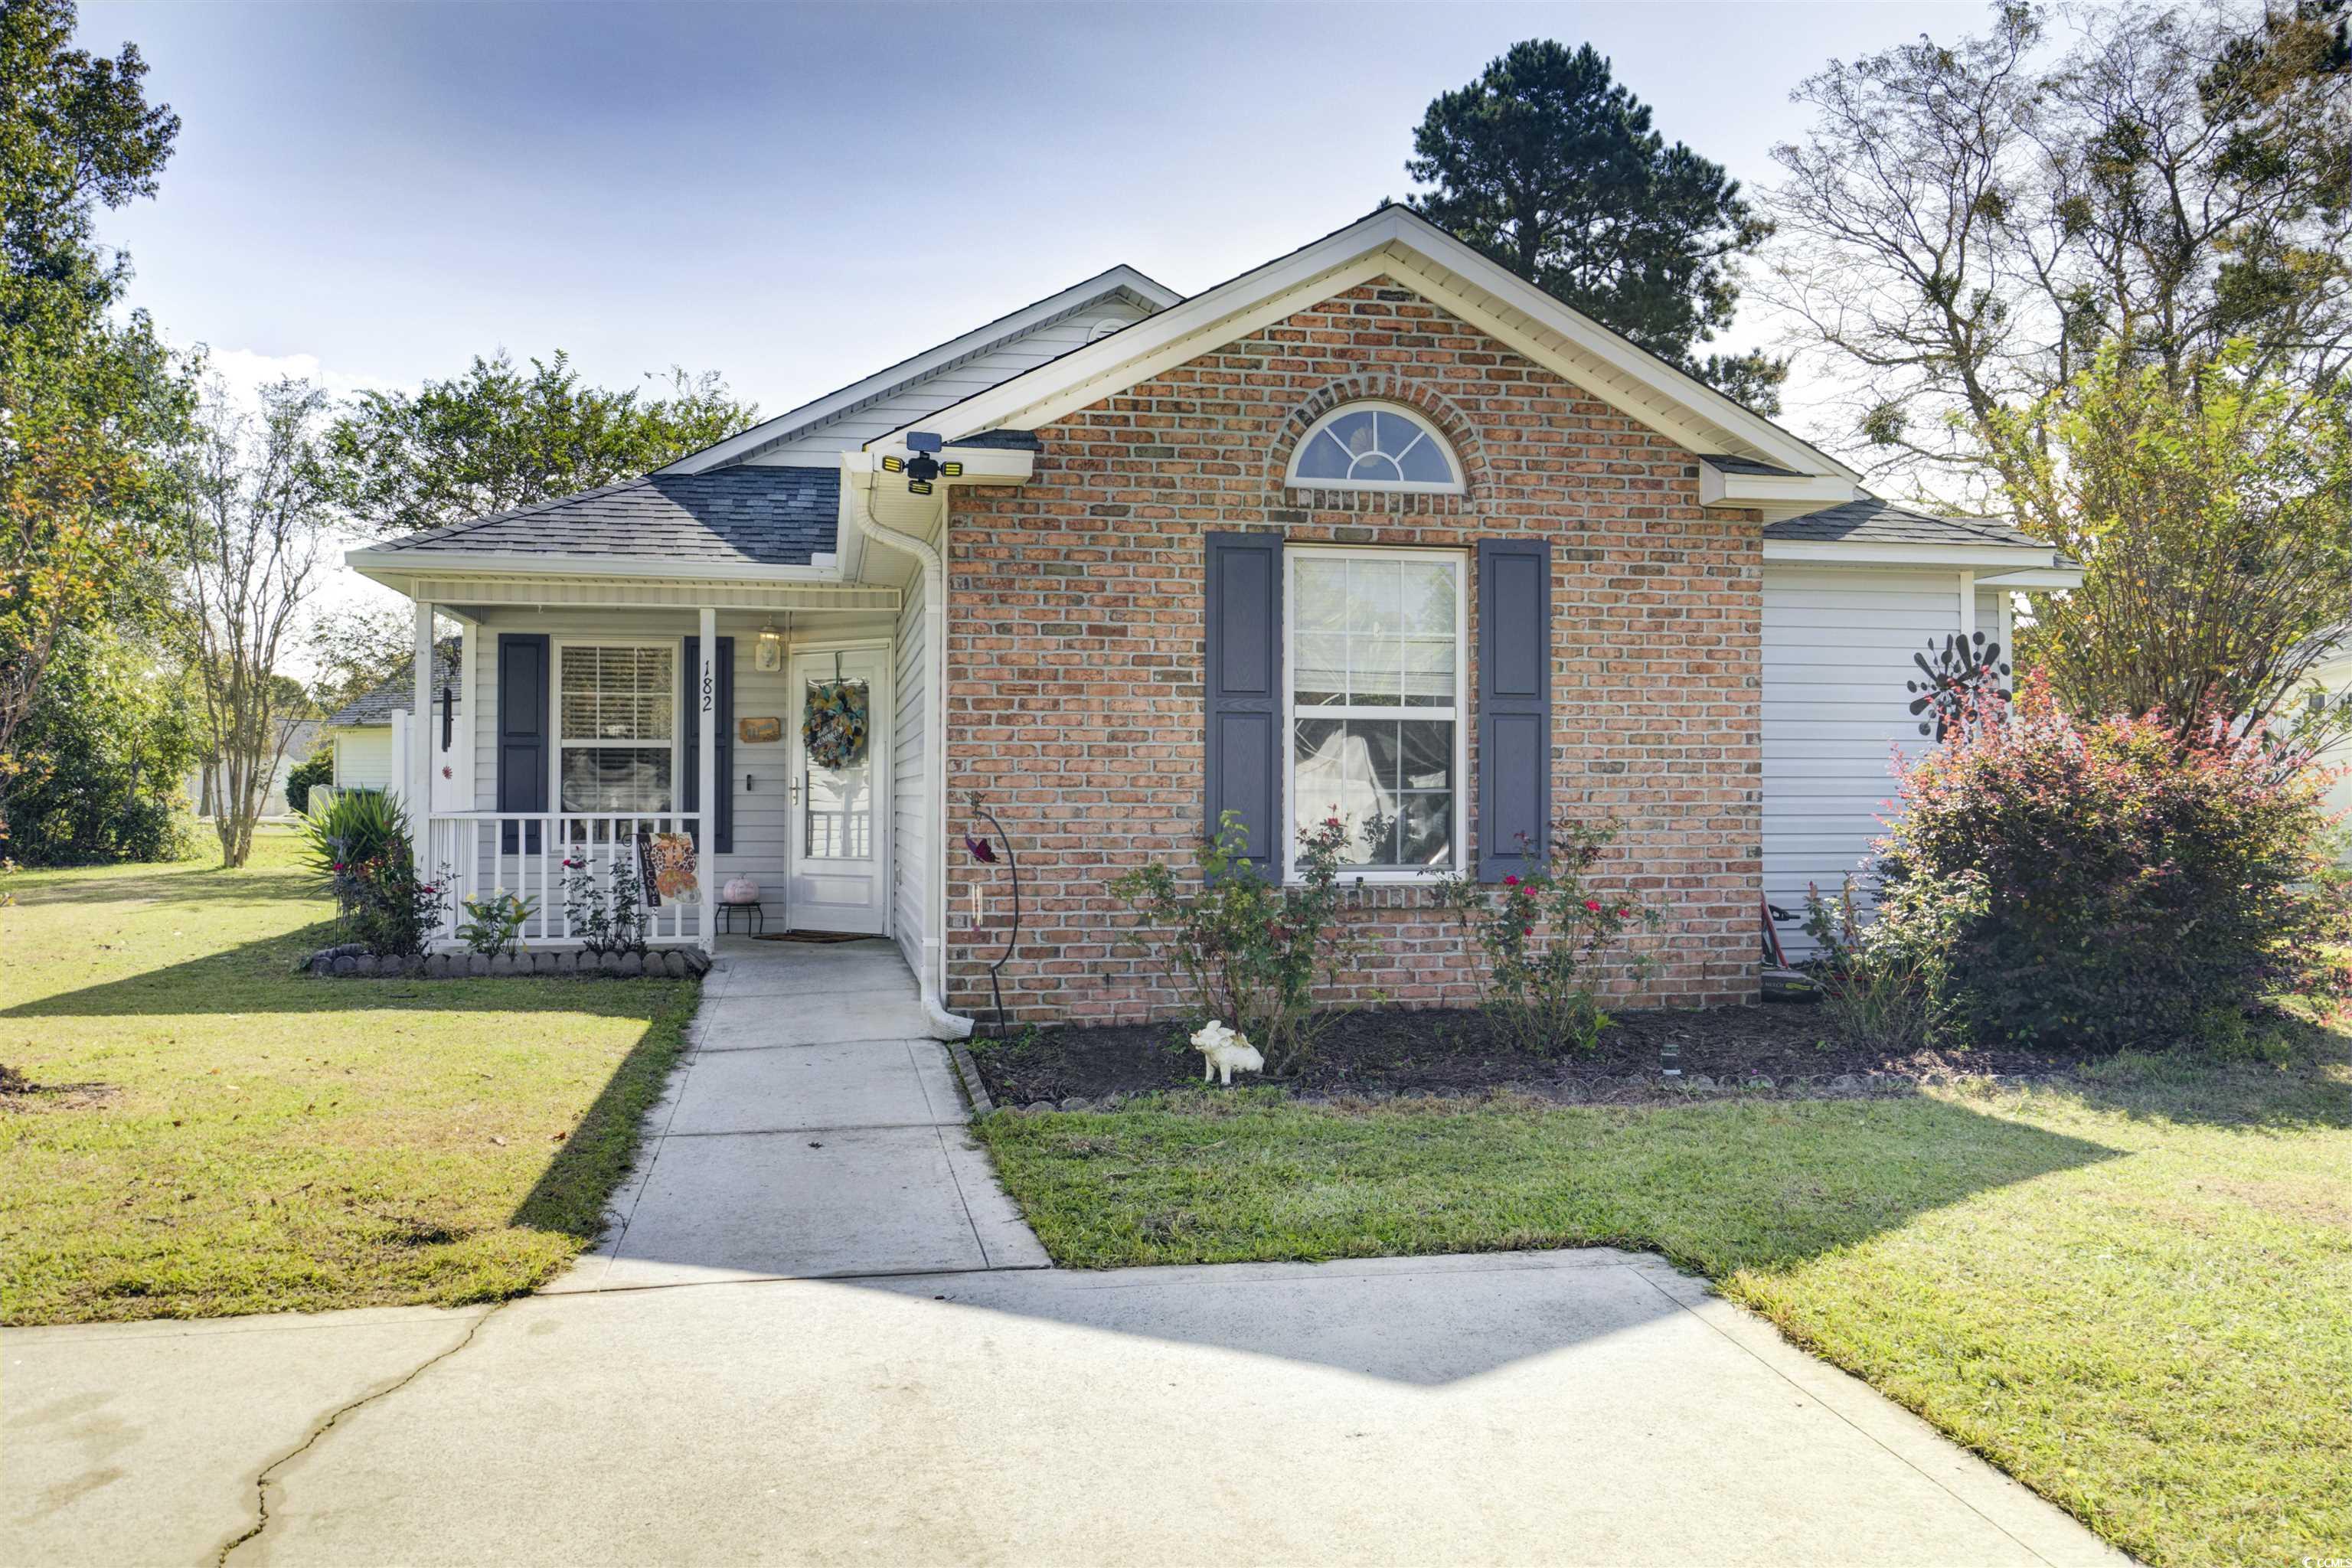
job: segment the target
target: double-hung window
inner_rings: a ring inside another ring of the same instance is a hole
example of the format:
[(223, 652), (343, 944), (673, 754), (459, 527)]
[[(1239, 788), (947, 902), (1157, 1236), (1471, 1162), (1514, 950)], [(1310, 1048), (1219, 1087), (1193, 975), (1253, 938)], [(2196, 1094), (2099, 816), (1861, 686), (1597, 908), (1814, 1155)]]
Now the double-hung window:
[(1456, 869), (1464, 839), (1465, 560), (1451, 552), (1295, 547), (1285, 552), (1289, 750), (1286, 796), (1291, 804), (1293, 837), (1286, 866), (1296, 865), (1296, 836), (1337, 815), (1348, 830), (1343, 858), (1361, 873), (1405, 876)]
[(677, 654), (676, 644), (566, 643), (558, 645), (558, 795), (561, 812), (571, 814), (667, 813), (676, 807)]

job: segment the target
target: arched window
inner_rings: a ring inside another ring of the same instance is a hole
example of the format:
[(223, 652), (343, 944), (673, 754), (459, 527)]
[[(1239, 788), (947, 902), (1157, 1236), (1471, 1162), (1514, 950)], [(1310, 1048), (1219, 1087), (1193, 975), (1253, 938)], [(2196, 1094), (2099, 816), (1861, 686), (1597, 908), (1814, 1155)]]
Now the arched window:
[(1318, 419), (1299, 442), (1291, 460), (1287, 482), (1297, 487), (1366, 489), (1431, 492), (1458, 492), (1464, 489), (1457, 458), (1444, 438), (1423, 416), (1398, 405), (1382, 403), (1353, 403), (1340, 407)]

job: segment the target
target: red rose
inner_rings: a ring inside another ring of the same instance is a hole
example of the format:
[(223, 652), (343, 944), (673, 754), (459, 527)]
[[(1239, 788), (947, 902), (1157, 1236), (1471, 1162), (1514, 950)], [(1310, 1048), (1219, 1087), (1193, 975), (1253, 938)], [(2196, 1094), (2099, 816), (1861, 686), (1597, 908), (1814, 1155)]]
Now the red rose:
[(1597, 900), (1587, 899), (1584, 903), (1584, 907), (1590, 912), (1598, 913), (1602, 907)]
[(1507, 887), (1516, 887), (1519, 885), (1519, 879), (1513, 873), (1503, 878), (1503, 884)]

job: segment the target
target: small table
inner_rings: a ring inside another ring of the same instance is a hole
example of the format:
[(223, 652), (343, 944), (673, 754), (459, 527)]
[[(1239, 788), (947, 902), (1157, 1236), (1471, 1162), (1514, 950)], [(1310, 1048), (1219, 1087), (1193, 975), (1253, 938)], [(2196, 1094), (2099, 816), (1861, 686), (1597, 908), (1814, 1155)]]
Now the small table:
[(717, 906), (719, 915), (719, 931), (724, 933), (732, 931), (735, 914), (739, 911), (748, 911), (754, 933), (764, 934), (764, 907), (758, 901), (733, 903), (721, 901)]

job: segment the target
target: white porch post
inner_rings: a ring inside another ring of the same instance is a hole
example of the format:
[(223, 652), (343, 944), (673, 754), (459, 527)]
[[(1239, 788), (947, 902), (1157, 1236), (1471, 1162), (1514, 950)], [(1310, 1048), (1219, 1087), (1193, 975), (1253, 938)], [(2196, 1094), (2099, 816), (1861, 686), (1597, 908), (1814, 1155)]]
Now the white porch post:
[(430, 878), (432, 776), (436, 752), (431, 734), (434, 613), (432, 602), (421, 600), (415, 603), (413, 693), (406, 753), (404, 787), (414, 849), (420, 877)]
[(698, 611), (698, 656), (700, 667), (695, 677), (696, 713), (698, 738), (699, 871), (701, 940), (706, 953), (716, 953), (718, 870), (716, 864), (719, 791), (726, 784), (717, 777), (715, 692), (717, 644), (715, 609), (706, 605)]
[(1977, 612), (1975, 582), (1976, 574), (1971, 569), (1958, 572), (1958, 595), (1959, 630), (1962, 643), (1970, 642), (1977, 629)]

